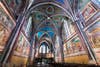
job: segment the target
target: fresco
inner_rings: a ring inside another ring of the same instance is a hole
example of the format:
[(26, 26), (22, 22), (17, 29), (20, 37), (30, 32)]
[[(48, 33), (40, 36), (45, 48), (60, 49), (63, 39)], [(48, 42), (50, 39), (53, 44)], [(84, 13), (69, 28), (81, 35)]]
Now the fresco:
[(69, 31), (71, 35), (72, 34), (75, 33), (75, 29), (72, 21), (70, 19), (68, 22)]
[(76, 37), (75, 37), (71, 40), (70, 40), (66, 43), (67, 45), (67, 49), (66, 47), (67, 53), (68, 54), (73, 54), (74, 56), (75, 53), (79, 53), (76, 55), (80, 54), (80, 52), (84, 50), (82, 45), (78, 36)]
[(1, 53), (6, 45), (6, 43), (10, 34), (10, 32), (4, 27), (5, 26), (1, 24), (1, 20), (0, 23), (0, 51)]
[(84, 16), (85, 21), (89, 19), (91, 17), (96, 13), (96, 9), (90, 4), (92, 3), (88, 3), (85, 7), (83, 11), (82, 12), (83, 18)]
[(12, 30), (14, 29), (15, 25), (15, 24), (8, 14), (7, 10), (5, 8), (1, 2), (0, 3), (0, 50), (1, 54), (2, 52), (5, 47), (7, 42)]
[(100, 17), (99, 20), (95, 22), (95, 24), (90, 27), (86, 32), (87, 32), (87, 35), (91, 44), (91, 46), (96, 56), (99, 63), (100, 63)]
[[(64, 47), (66, 47), (64, 48), (64, 61), (65, 63), (78, 63), (78, 64), (83, 64), (84, 63), (84, 64), (88, 64), (89, 60), (88, 56), (85, 50), (83, 47), (82, 43), (82, 44), (78, 35), (75, 35), (74, 37), (69, 40), (64, 44)], [(67, 48), (65, 49), (65, 48)]]
[[(14, 13), (18, 14), (22, 12), (24, 8), (26, 1), (27, 0), (22, 1), (24, 0), (4, 0), (7, 4), (9, 8), (10, 6), (10, 10)], [(23, 5), (24, 5), (24, 6), (23, 7)]]
[(11, 11), (16, 12), (13, 10), (16, 10), (16, 5), (18, 4), (14, 1), (16, 0), (6, 0), (7, 3), (11, 10)]
[(10, 18), (2, 7), (0, 7), (0, 20), (2, 24), (3, 22), (4, 26), (7, 26), (5, 27), (11, 31), (12, 29), (13, 31), (13, 29), (15, 25), (15, 24)]
[(24, 57), (28, 57), (29, 55), (30, 46), (29, 42), (28, 42), (22, 32), (19, 36), (18, 40), (16, 41), (16, 45), (14, 51), (14, 55)]

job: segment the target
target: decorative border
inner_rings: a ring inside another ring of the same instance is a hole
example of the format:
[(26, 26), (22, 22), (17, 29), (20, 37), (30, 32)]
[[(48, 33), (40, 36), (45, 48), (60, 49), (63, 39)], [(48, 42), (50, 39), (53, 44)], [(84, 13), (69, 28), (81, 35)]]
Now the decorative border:
[[(0, 51), (4, 51), (2, 50), (5, 49), (6, 45), (7, 42), (13, 29), (14, 29), (16, 24), (14, 19), (13, 18), (10, 14), (5, 5), (0, 1), (0, 7), (1, 11), (3, 11), (5, 15), (5, 16), (9, 17), (9, 19), (13, 25), (13, 28), (12, 26), (10, 30), (10, 27), (5, 26), (8, 25), (1, 22), (0, 24), (3, 26), (4, 26), (8, 33), (6, 34), (7, 38), (7, 41), (5, 41), (5, 45), (4, 46), (0, 46)], [(1, 21), (2, 21), (2, 20), (1, 19)], [(8, 23), (9, 23), (9, 22), (8, 21)]]
[(84, 29), (85, 32), (92, 26), (98, 21), (100, 20), (100, 18), (96, 18), (98, 19), (96, 20), (89, 25), (85, 28)]
[(69, 42), (70, 41), (71, 43), (71, 40), (75, 38), (75, 37), (79, 37), (80, 42), (82, 47), (83, 47), (83, 50), (82, 51), (69, 54), (68, 55), (66, 51), (64, 51), (65, 53), (65, 57), (68, 57), (81, 55), (86, 54), (86, 52), (81, 40), (79, 35), (77, 34), (76, 34), (73, 36), (63, 44), (66, 44), (62, 47), (66, 46), (64, 47), (67, 47), (67, 42)]
[[(98, 18), (96, 19), (98, 20), (96, 20), (90, 25), (86, 28), (83, 30), (85, 31), (87, 36), (89, 40), (89, 42), (91, 45), (89, 46), (91, 46), (94, 53), (96, 57), (96, 59), (99, 65), (100, 63), (100, 55), (99, 57), (100, 53), (100, 47), (98, 48), (99, 47), (95, 47), (95, 45), (91, 37), (89, 37), (89, 35), (87, 31), (89, 30), (87, 29), (90, 29), (94, 24), (95, 26), (95, 22), (96, 24), (99, 20), (100, 23), (100, 17)], [(100, 28), (100, 27), (99, 26), (99, 28)], [(93, 46), (92, 47), (92, 45), (93, 45)]]
[[(54, 14), (54, 7), (52, 6), (50, 6), (46, 8), (46, 13), (49, 14)], [(51, 11), (47, 11), (50, 9), (51, 9)]]
[(97, 9), (94, 9), (96, 8), (92, 6), (91, 2), (89, 2), (82, 11), (82, 13), (81, 11), (82, 15), (85, 15), (83, 14), (86, 13), (86, 10), (90, 8), (90, 10), (93, 10), (94, 12), (89, 14), (89, 17), (88, 15), (86, 19), (86, 16), (83, 16), (84, 17), (85, 23), (85, 25), (87, 21), (93, 16), (97, 13)]
[(6, 8), (9, 12), (14, 20), (16, 20), (16, 17), (14, 16), (15, 14), (13, 10), (12, 11), (11, 6), (10, 8), (7, 2), (7, 0), (2, 0), (4, 5), (5, 5)]
[[(16, 43), (17, 43), (20, 36), (21, 34), (23, 37), (25, 42), (26, 41), (28, 44), (30, 48), (31, 46), (29, 42), (22, 32), (18, 35), (18, 39), (17, 37), (15, 44)], [(25, 55), (19, 53), (14, 49), (12, 50), (14, 50), (13, 55), (15, 56), (24, 57), (29, 58), (27, 57), (29, 56)], [(14, 48), (17, 46), (17, 44), (14, 45), (16, 45)]]
[[(90, 25), (83, 30), (85, 31), (88, 38), (88, 39), (90, 39), (88, 35), (88, 32), (87, 32), (89, 28), (90, 30), (91, 26), (96, 25), (94, 24), (98, 21), (100, 21), (100, 18), (99, 18), (96, 20)], [(89, 40), (89, 41), (93, 46), (93, 44), (94, 43)]]
[[(0, 7), (4, 10), (11, 20), (14, 25), (15, 28), (16, 24), (15, 21), (6, 8), (2, 2), (0, 2)], [(12, 30), (10, 29), (6, 28), (10, 31)], [(14, 29), (13, 27), (12, 29)]]

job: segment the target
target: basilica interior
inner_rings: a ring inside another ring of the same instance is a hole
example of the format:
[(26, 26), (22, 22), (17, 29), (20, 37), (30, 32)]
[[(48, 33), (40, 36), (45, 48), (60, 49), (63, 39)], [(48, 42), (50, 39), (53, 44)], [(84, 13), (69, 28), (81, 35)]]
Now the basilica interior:
[(99, 67), (100, 65), (100, 0), (0, 0), (0, 67)]

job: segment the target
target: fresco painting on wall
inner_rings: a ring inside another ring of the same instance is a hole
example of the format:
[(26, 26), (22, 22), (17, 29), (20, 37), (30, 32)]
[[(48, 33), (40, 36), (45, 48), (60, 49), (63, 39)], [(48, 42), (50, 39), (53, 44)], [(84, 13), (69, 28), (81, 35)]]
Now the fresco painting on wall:
[(6, 9), (5, 11), (5, 7), (0, 3), (0, 19), (4, 25), (5, 27), (6, 25), (6, 27), (9, 31), (13, 30), (13, 29), (15, 26), (14, 20), (10, 18), (10, 15), (9, 17)]
[(84, 16), (85, 21), (89, 19), (91, 17), (96, 13), (96, 9), (92, 6), (90, 2), (85, 6), (85, 7), (82, 12), (83, 18)]
[(10, 34), (10, 32), (1, 24), (1, 20), (0, 23), (0, 51), (1, 53), (6, 45), (6, 43)]
[(23, 5), (25, 5), (26, 1), (27, 0), (4, 0), (4, 2), (6, 2), (11, 11), (11, 13), (12, 11), (14, 15), (16, 12), (17, 15), (23, 11), (24, 7)]
[[(69, 26), (68, 24), (70, 33), (71, 34), (75, 33), (75, 28), (72, 21), (70, 19), (68, 22)], [(70, 25), (69, 23), (70, 21)]]
[(95, 54), (99, 63), (100, 63), (100, 17), (99, 20), (95, 21), (95, 24), (93, 25), (88, 29), (87, 29), (86, 33), (87, 31), (87, 35), (91, 44), (91, 48), (92, 47)]
[(67, 43), (67, 47), (66, 51), (67, 49), (67, 54), (73, 54), (73, 55), (77, 53), (80, 54), (83, 50), (84, 52), (84, 49), (82, 45), (78, 36), (76, 37), (74, 37), (71, 41), (70, 39)]
[(16, 46), (14, 50), (14, 55), (24, 57), (28, 57), (30, 48), (30, 46), (29, 42), (28, 42), (23, 34), (24, 33), (20, 33), (19, 37), (17, 41)]
[(67, 54), (71, 54), (72, 50), (71, 46), (72, 48), (71, 43), (69, 40), (67, 43)]
[(72, 39), (72, 45), (74, 52), (79, 52), (83, 50), (82, 44), (81, 43), (79, 37), (74, 37), (76, 38)]
[(2, 52), (5, 47), (11, 32), (14, 28), (15, 26), (14, 20), (12, 19), (7, 10), (6, 10), (4, 5), (0, 2), (0, 52)]
[(17, 4), (15, 0), (6, 0), (7, 3), (13, 13), (15, 12)]

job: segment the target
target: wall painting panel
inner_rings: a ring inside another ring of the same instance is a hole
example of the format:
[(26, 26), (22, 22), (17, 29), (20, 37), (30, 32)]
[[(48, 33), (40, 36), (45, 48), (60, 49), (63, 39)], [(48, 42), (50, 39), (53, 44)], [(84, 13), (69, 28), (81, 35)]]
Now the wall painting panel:
[(14, 50), (14, 55), (24, 57), (28, 57), (29, 55), (30, 48), (30, 44), (26, 38), (25, 37), (23, 33), (20, 33), (19, 37), (16, 43), (16, 46)]
[(0, 54), (2, 55), (3, 52), (9, 37), (11, 33), (15, 26), (15, 22), (14, 21), (7, 10), (6, 9), (4, 5), (0, 2)]
[(91, 44), (91, 46), (94, 52), (99, 63), (100, 65), (100, 17), (99, 19), (95, 21), (94, 25), (93, 25), (86, 30), (87, 35), (89, 39), (89, 41)]
[(85, 6), (85, 7), (82, 12), (82, 14), (85, 20), (86, 21), (94, 15), (97, 11), (92, 5), (90, 2)]

